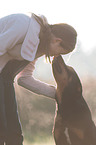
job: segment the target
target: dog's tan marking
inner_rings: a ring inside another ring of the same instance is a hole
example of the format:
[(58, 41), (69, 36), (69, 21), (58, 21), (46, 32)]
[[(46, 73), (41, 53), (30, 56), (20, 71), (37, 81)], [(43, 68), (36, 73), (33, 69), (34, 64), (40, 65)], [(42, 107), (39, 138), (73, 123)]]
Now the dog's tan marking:
[(79, 138), (83, 140), (84, 138), (84, 132), (81, 130), (76, 128), (72, 128), (72, 130)]

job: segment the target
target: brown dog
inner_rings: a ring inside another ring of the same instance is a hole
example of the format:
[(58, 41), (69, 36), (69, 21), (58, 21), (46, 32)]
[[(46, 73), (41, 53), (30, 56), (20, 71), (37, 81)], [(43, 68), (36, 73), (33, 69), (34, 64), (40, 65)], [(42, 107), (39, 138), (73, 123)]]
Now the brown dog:
[(94, 123), (92, 120), (91, 113), (89, 109), (87, 104), (82, 96), (82, 87), (79, 79), (75, 71), (72, 67), (67, 66), (64, 62), (63, 58), (60, 56), (56, 58), (55, 58), (52, 63), (53, 74), (57, 84), (57, 90), (56, 94), (57, 108), (56, 112), (55, 123), (53, 132), (56, 145), (96, 145), (96, 128)]

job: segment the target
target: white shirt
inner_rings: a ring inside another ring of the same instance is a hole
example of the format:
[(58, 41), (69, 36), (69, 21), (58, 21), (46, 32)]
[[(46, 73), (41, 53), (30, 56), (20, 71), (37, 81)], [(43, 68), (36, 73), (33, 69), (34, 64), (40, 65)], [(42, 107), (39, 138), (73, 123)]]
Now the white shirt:
[(55, 98), (55, 87), (39, 81), (40, 80), (37, 80), (32, 77), (32, 73), (34, 69), (35, 60), (34, 62), (35, 55), (39, 44), (40, 39), (39, 41), (40, 26), (34, 18), (23, 14), (13, 14), (0, 19), (0, 72), (4, 67), (7, 62), (11, 59), (16, 59), (21, 60), (25, 59), (29, 61), (30, 61), (29, 65), (25, 67), (25, 68), (18, 76), (18, 83), (25, 88), (33, 92), (43, 95), (53, 98)]

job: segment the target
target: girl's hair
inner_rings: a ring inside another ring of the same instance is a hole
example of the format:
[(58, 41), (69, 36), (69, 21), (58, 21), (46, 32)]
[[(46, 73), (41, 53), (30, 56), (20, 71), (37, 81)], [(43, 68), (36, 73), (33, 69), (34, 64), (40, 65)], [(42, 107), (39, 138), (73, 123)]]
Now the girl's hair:
[(34, 14), (33, 15), (34, 17), (41, 26), (40, 41), (39, 47), (43, 47), (45, 50), (46, 56), (45, 54), (46, 60), (48, 56), (49, 60), (50, 63), (49, 49), (50, 45), (50, 44), (52, 33), (58, 38), (61, 38), (62, 42), (61, 40), (61, 45), (65, 50), (66, 48), (66, 53), (68, 53), (72, 51), (75, 47), (76, 42), (77, 34), (76, 30), (71, 26), (67, 24), (61, 23), (59, 24), (49, 25), (46, 19), (47, 18), (43, 16), (43, 17), (38, 16)]
[(77, 34), (76, 30), (71, 26), (67, 24), (62, 23), (58, 24), (50, 25), (51, 31), (55, 36), (62, 39), (61, 44), (62, 47), (68, 51), (66, 52), (71, 52), (75, 47), (76, 42)]
[(48, 58), (50, 63), (49, 49), (50, 42), (51, 38), (51, 31), (50, 26), (47, 21), (46, 17), (42, 15), (40, 16), (38, 16), (34, 14), (32, 14), (32, 15), (41, 26), (41, 29), (39, 37), (40, 40), (39, 49), (42, 48), (44, 48), (45, 52), (45, 57), (47, 61), (47, 56)]

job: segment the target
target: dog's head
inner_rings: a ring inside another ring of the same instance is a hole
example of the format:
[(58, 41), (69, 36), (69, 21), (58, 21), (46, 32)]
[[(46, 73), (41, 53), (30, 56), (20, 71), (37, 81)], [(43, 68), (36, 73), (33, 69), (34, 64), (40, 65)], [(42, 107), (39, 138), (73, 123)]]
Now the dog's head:
[(73, 95), (77, 96), (75, 95), (81, 95), (82, 91), (81, 83), (80, 82), (79, 78), (75, 71), (72, 67), (66, 65), (62, 57), (63, 56), (57, 56), (59, 57), (55, 57), (52, 63), (52, 68), (54, 77), (57, 84), (57, 95), (62, 96), (62, 92), (64, 96), (65, 94), (66, 96), (71, 95), (71, 96)]

